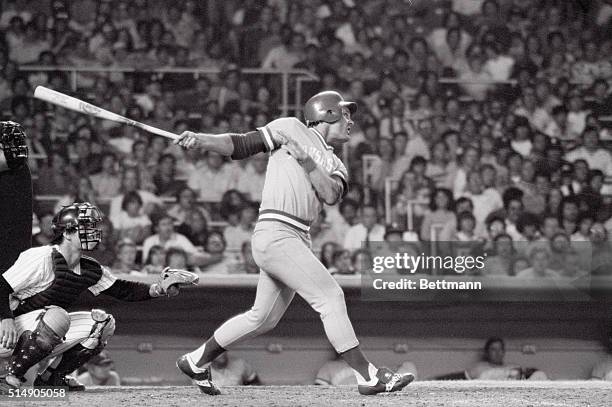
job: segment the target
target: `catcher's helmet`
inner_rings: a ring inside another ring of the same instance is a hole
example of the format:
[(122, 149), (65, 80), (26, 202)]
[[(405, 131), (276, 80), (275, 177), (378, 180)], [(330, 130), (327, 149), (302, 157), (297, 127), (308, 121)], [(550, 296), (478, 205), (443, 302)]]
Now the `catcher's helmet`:
[(28, 148), (26, 144), (26, 134), (22, 126), (16, 122), (8, 121), (0, 121), (0, 147), (4, 152), (8, 167), (12, 169), (18, 168), (25, 163), (28, 157)]
[(344, 101), (343, 97), (338, 92), (332, 91), (323, 91), (311, 97), (306, 103), (304, 107), (304, 117), (307, 123), (319, 122), (334, 123), (338, 121), (342, 116), (342, 107), (347, 107), (353, 115), (357, 109), (357, 104), (354, 102)]
[(93, 250), (100, 241), (102, 237), (102, 233), (97, 225), (102, 219), (101, 213), (97, 207), (87, 202), (83, 203), (74, 203), (71, 205), (63, 207), (54, 217), (52, 221), (52, 225), (53, 231), (56, 237), (66, 231), (72, 232), (78, 231), (82, 250)]

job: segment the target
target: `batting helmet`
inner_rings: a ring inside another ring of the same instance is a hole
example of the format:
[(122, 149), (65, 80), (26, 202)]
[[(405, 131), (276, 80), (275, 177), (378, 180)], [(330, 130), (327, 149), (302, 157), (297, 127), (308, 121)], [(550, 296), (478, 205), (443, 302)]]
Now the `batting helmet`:
[(0, 147), (4, 152), (4, 153), (8, 167), (12, 169), (18, 168), (25, 163), (28, 157), (28, 148), (26, 144), (26, 134), (22, 126), (16, 122), (8, 121), (0, 121)]
[(354, 102), (344, 101), (343, 97), (338, 92), (332, 91), (323, 91), (311, 97), (306, 103), (304, 107), (304, 117), (307, 123), (319, 122), (334, 123), (338, 121), (342, 116), (342, 107), (347, 107), (353, 115), (357, 109), (357, 104)]
[(97, 225), (102, 219), (102, 215), (97, 207), (87, 202), (83, 203), (74, 203), (71, 205), (63, 207), (54, 217), (52, 221), (52, 225), (53, 231), (56, 237), (60, 235), (65, 231), (78, 231), (82, 250), (93, 250), (100, 241), (102, 237), (102, 233)]

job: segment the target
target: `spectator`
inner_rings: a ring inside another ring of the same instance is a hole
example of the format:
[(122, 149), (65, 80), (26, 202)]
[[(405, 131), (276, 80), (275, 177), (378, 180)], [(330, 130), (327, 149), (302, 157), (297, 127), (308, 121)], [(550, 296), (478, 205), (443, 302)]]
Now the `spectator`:
[(439, 227), (444, 225), (454, 219), (454, 201), (452, 197), (452, 193), (449, 189), (439, 188), (432, 193), (429, 205), (429, 209), (425, 214), (424, 218), (421, 224), (420, 237), (422, 241), (437, 240), (439, 239), (431, 239), (432, 236), (439, 236), (439, 234), (433, 235), (432, 227), (436, 226)]
[(518, 380), (522, 379), (535, 380), (546, 380), (548, 376), (543, 372), (533, 368), (522, 368), (518, 365), (508, 364), (504, 362), (506, 352), (504, 339), (496, 337), (491, 337), (485, 342), (483, 360), (465, 371), (465, 377), (470, 380), (476, 379), (485, 380)]
[(503, 204), (501, 196), (497, 190), (489, 188), (485, 190), (483, 186), (481, 173), (477, 171), (472, 171), (467, 174), (467, 191), (461, 195), (468, 198), (472, 201), (474, 207), (473, 212), (476, 222), (483, 224), (487, 216), (493, 212), (502, 208)]
[(56, 213), (64, 207), (70, 205), (75, 202), (88, 202), (95, 205), (98, 200), (90, 180), (88, 177), (82, 177), (75, 183), (68, 185), (68, 193), (65, 195), (59, 198), (54, 207)]
[(208, 223), (202, 212), (198, 208), (190, 210), (186, 215), (184, 220), (180, 225), (177, 230), (178, 233), (182, 234), (189, 239), (190, 242), (195, 246), (202, 247), (205, 245), (208, 238)]
[(349, 250), (336, 250), (332, 257), (332, 266), (328, 269), (331, 275), (354, 275), (355, 271), (352, 266), (351, 260), (351, 256)]
[(540, 220), (538, 216), (532, 213), (525, 211), (519, 217), (516, 226), (517, 231), (521, 234), (521, 238), (516, 241), (515, 248), (519, 254), (528, 257), (533, 247), (541, 247), (539, 230), (540, 226)]
[(77, 179), (73, 169), (68, 163), (65, 155), (58, 151), (51, 151), (47, 160), (47, 164), (38, 170), (39, 180), (44, 180), (44, 182), (35, 182), (35, 193), (43, 195), (63, 195), (69, 193), (70, 185), (73, 185), (75, 179)]
[[(395, 133), (402, 132), (407, 132), (411, 130), (411, 127), (405, 116), (405, 106), (404, 102), (400, 96), (396, 96), (391, 99), (388, 113), (381, 117), (379, 124), (379, 134), (381, 138), (391, 139)], [(422, 141), (421, 137), (420, 141)]]
[(449, 11), (444, 17), (442, 27), (436, 28), (430, 33), (427, 39), (431, 49), (433, 50), (440, 61), (445, 67), (456, 67), (461, 65), (462, 59), (469, 45), (472, 41), (471, 36), (464, 29), (462, 25), (462, 19), (460, 15), (453, 11)]
[(561, 230), (565, 232), (569, 236), (576, 232), (578, 225), (579, 208), (578, 201), (574, 196), (564, 197), (560, 205), (558, 215), (559, 219), (559, 223)]
[(512, 187), (505, 190), (502, 198), (504, 205), (503, 211), (496, 212), (490, 215), (491, 217), (501, 215), (505, 220), (506, 228), (506, 232), (512, 237), (513, 241), (520, 241), (522, 237), (517, 228), (518, 219), (524, 210), (524, 206), (522, 200), (524, 194), (519, 188)]
[(206, 152), (206, 160), (195, 172), (190, 175), (188, 182), (188, 186), (198, 192), (201, 200), (207, 202), (220, 202), (225, 192), (231, 189), (235, 188), (237, 182), (236, 173), (234, 167), (224, 162), (224, 158), (220, 154), (210, 151)]
[(143, 200), (137, 192), (132, 191), (125, 194), (122, 202), (121, 211), (115, 219), (113, 223), (114, 228), (117, 234), (120, 239), (129, 239), (133, 241), (137, 244), (141, 244), (151, 233), (151, 221), (148, 216), (142, 213)]
[(487, 59), (482, 70), (489, 73), (494, 80), (504, 81), (509, 79), (511, 73), (515, 62), (513, 58), (500, 52), (500, 47), (498, 43), (492, 42), (484, 44), (484, 50)]
[(171, 216), (180, 224), (184, 223), (188, 213), (195, 210), (200, 211), (208, 223), (210, 220), (210, 216), (207, 211), (197, 205), (196, 198), (196, 193), (188, 187), (184, 187), (177, 192), (176, 199), (177, 203), (170, 207), (167, 213)]
[(512, 149), (519, 153), (524, 157), (528, 157), (531, 153), (532, 148), (533, 146), (532, 141), (533, 137), (530, 125), (528, 121), (525, 117), (521, 116), (517, 116), (513, 132), (514, 137), (512, 138), (511, 145)]
[(54, 212), (46, 212), (41, 214), (39, 223), (40, 231), (34, 235), (32, 239), (33, 247), (43, 246), (49, 244), (53, 240), (54, 234), (52, 226), (52, 220), (54, 216)]
[(86, 364), (87, 371), (79, 375), (77, 379), (79, 382), (86, 386), (119, 386), (121, 383), (120, 377), (114, 369), (114, 363), (106, 351), (103, 351), (92, 357)]
[(345, 236), (343, 247), (346, 249), (351, 251), (361, 248), (364, 244), (367, 249), (371, 242), (382, 241), (384, 238), (385, 228), (378, 223), (378, 215), (375, 207), (369, 206), (364, 206), (361, 211), (361, 222), (349, 228)]
[(98, 243), (93, 251), (88, 252), (88, 255), (97, 260), (101, 264), (108, 265), (113, 264), (117, 257), (116, 252), (117, 247), (116, 236), (111, 222), (107, 217), (103, 217), (99, 225), (98, 225), (101, 231), (102, 236), (102, 240)]
[(231, 225), (226, 227), (224, 231), (224, 237), (227, 243), (228, 250), (233, 251), (239, 250), (244, 241), (250, 241), (256, 219), (258, 214), (257, 209), (253, 204), (246, 204), (239, 210), (239, 223), (235, 226)]
[(609, 233), (601, 222), (595, 222), (591, 229), (592, 261), (590, 269), (593, 276), (609, 276), (612, 264), (612, 246), (609, 240)]
[(476, 226), (476, 220), (474, 216), (471, 212), (466, 211), (458, 213), (457, 218), (457, 228), (456, 232), (453, 237), (453, 241), (464, 242), (473, 242), (481, 239), (475, 234)]
[(370, 271), (371, 271), (373, 263), (372, 255), (369, 250), (365, 249), (357, 249), (351, 257), (352, 269), (358, 274), (365, 274)]
[(520, 271), (516, 274), (516, 277), (524, 279), (558, 278), (560, 275), (549, 267), (551, 258), (551, 254), (547, 249), (540, 247), (534, 247), (529, 254), (529, 261), (532, 266)]
[(186, 252), (182, 249), (178, 247), (171, 247), (166, 250), (165, 257), (165, 265), (173, 269), (186, 269), (188, 266), (188, 256)]
[(337, 242), (329, 241), (324, 243), (321, 247), (320, 256), (320, 260), (324, 267), (328, 269), (333, 266), (333, 254), (337, 251), (342, 249)]
[(593, 101), (589, 104), (591, 108), (593, 114), (597, 117), (608, 115), (612, 113), (612, 109), (610, 106), (612, 99), (612, 94), (610, 94), (610, 86), (607, 80), (601, 79), (596, 79), (593, 84), (591, 94)]
[(163, 154), (160, 158), (155, 174), (153, 177), (153, 184), (155, 185), (156, 195), (164, 197), (175, 196), (180, 189), (181, 191), (184, 186), (184, 182), (176, 179), (176, 158), (171, 154)]
[(589, 212), (581, 212), (578, 217), (577, 224), (578, 222), (578, 227), (576, 232), (569, 237), (572, 242), (587, 242), (591, 240), (591, 229), (595, 221), (593, 214)]
[(592, 84), (598, 79), (605, 79), (609, 80), (612, 76), (612, 65), (608, 58), (601, 58), (600, 50), (596, 42), (592, 41), (586, 41), (582, 46), (583, 54), (581, 59), (572, 66), (572, 80), (579, 83)]
[(271, 49), (264, 58), (262, 64), (262, 68), (273, 68), (286, 70), (291, 68), (301, 62), (305, 45), (305, 38), (303, 34), (297, 33), (292, 33), (283, 40), (283, 44)]
[(117, 172), (118, 165), (116, 159), (115, 154), (111, 152), (107, 152), (102, 155), (101, 160), (101, 171), (90, 176), (90, 180), (97, 195), (105, 198), (114, 197), (119, 194), (121, 186), (121, 180)]
[(201, 271), (205, 273), (216, 274), (226, 274), (231, 271), (233, 262), (234, 264), (236, 260), (225, 253), (227, 244), (221, 232), (213, 231), (210, 232), (206, 243), (205, 250), (210, 259), (204, 267), (201, 267)]
[(545, 108), (538, 106), (538, 98), (537, 100), (535, 89), (531, 87), (522, 89), (522, 94), (517, 107), (514, 113), (520, 116), (526, 117), (531, 125), (537, 130), (543, 132), (551, 121), (552, 120)]
[(327, 214), (324, 208), (319, 213), (317, 218), (313, 222), (310, 227), (310, 233), (312, 244), (312, 250), (315, 252), (319, 252), (325, 242), (339, 242), (340, 240), (339, 236), (337, 236), (331, 224), (326, 220)]
[(468, 179), (467, 180), (468, 173), (478, 171), (480, 153), (478, 149), (470, 146), (463, 152), (461, 165), (456, 172), (453, 184), (453, 193), (455, 198), (462, 196), (466, 191)]
[(113, 271), (119, 274), (128, 274), (133, 272), (137, 272), (141, 268), (136, 264), (137, 256), (138, 252), (136, 244), (130, 239), (126, 238), (118, 242), (117, 247), (117, 257), (112, 267)]
[(153, 245), (149, 250), (148, 256), (146, 258), (145, 264), (141, 272), (146, 274), (153, 275), (160, 275), (162, 271), (166, 266), (166, 252), (164, 248), (160, 245)]
[(214, 360), (211, 364), (211, 370), (212, 374), (215, 378), (215, 384), (221, 386), (230, 386), (253, 385), (261, 384), (257, 373), (245, 360), (229, 355), (225, 352)]
[(468, 95), (478, 101), (483, 101), (492, 86), (489, 82), (494, 79), (488, 71), (484, 69), (484, 58), (480, 51), (472, 51), (468, 50), (468, 64), (467, 69), (459, 74), (459, 78), (464, 81), (460, 85)]
[(177, 247), (182, 249), (189, 255), (188, 264), (198, 266), (205, 263), (209, 257), (205, 253), (198, 251), (194, 245), (183, 235), (174, 231), (174, 219), (166, 214), (160, 214), (154, 221), (156, 234), (150, 236), (143, 241), (143, 258), (147, 259), (150, 248), (158, 244), (167, 250), (171, 247)]
[[(574, 89), (570, 91), (568, 106), (569, 111), (567, 117), (569, 132), (573, 139), (577, 140), (586, 127), (586, 119), (590, 111), (584, 107), (584, 99), (579, 89)], [(572, 148), (576, 146), (571, 146)]]
[(417, 131), (411, 135), (406, 145), (405, 154), (411, 162), (415, 156), (421, 156), (428, 160), (430, 157), (429, 143), (434, 142), (434, 128), (431, 119), (427, 118), (419, 121), (417, 125)]
[(429, 178), (432, 179), (437, 187), (451, 189), (453, 186), (453, 182), (457, 168), (455, 161), (449, 161), (449, 156), (447, 144), (443, 141), (439, 141), (433, 144), (431, 160), (427, 161), (427, 167), (425, 175)]
[(585, 159), (591, 169), (598, 169), (608, 176), (612, 176), (612, 156), (609, 151), (599, 146), (599, 138), (597, 129), (589, 126), (585, 128), (582, 134), (582, 146), (575, 149), (565, 154), (565, 157), (568, 161), (573, 162), (579, 159)]
[(455, 215), (450, 221), (446, 223), (441, 232), (439, 237), (439, 241), (452, 241), (457, 230), (458, 224), (457, 214), (461, 213), (466, 212), (472, 213), (473, 209), (473, 205), (470, 199), (465, 197), (463, 197), (454, 201), (454, 211)]
[(357, 224), (358, 218), (358, 211), (359, 205), (357, 201), (345, 197), (339, 204), (339, 210), (340, 216), (335, 217), (331, 222), (332, 228), (336, 236), (340, 237), (347, 236), (348, 230), (353, 226)]
[(252, 252), (251, 241), (245, 241), (242, 245), (240, 251), (241, 257), (239, 261), (232, 265), (228, 267), (228, 273), (247, 274), (258, 274), (260, 270), (253, 257)]
[(484, 267), (482, 274), (487, 276), (494, 275), (504, 275), (509, 276), (514, 275), (514, 264), (515, 252), (512, 239), (509, 235), (502, 233), (494, 237), (493, 242), (494, 255), (488, 255), (485, 260)]
[(150, 192), (140, 189), (140, 181), (138, 169), (129, 167), (124, 169), (122, 176), (121, 189), (121, 194), (115, 197), (111, 200), (110, 207), (109, 216), (112, 222), (115, 223), (117, 218), (122, 210), (121, 207), (125, 194), (132, 192), (136, 192), (140, 197), (143, 203), (141, 210), (142, 214), (150, 215), (156, 208), (156, 206), (161, 206), (162, 202), (159, 198)]

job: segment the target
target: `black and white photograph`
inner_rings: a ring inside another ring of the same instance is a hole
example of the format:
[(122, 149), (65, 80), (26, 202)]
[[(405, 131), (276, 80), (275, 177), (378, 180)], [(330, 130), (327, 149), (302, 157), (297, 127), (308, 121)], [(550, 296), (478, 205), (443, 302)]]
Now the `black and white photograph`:
[(0, 406), (316, 406), (607, 407), (612, 405), (612, 0), (0, 0)]

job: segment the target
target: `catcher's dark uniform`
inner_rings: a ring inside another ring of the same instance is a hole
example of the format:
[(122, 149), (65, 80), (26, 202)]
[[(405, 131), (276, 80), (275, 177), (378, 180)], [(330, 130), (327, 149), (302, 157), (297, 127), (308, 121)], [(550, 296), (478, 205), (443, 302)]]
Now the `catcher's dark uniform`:
[(30, 170), (27, 164), (27, 148), (25, 142), (25, 133), (19, 124), (12, 122), (0, 122), (0, 182), (0, 253), (0, 274), (8, 269), (17, 259), (20, 253), (31, 247), (33, 194)]

